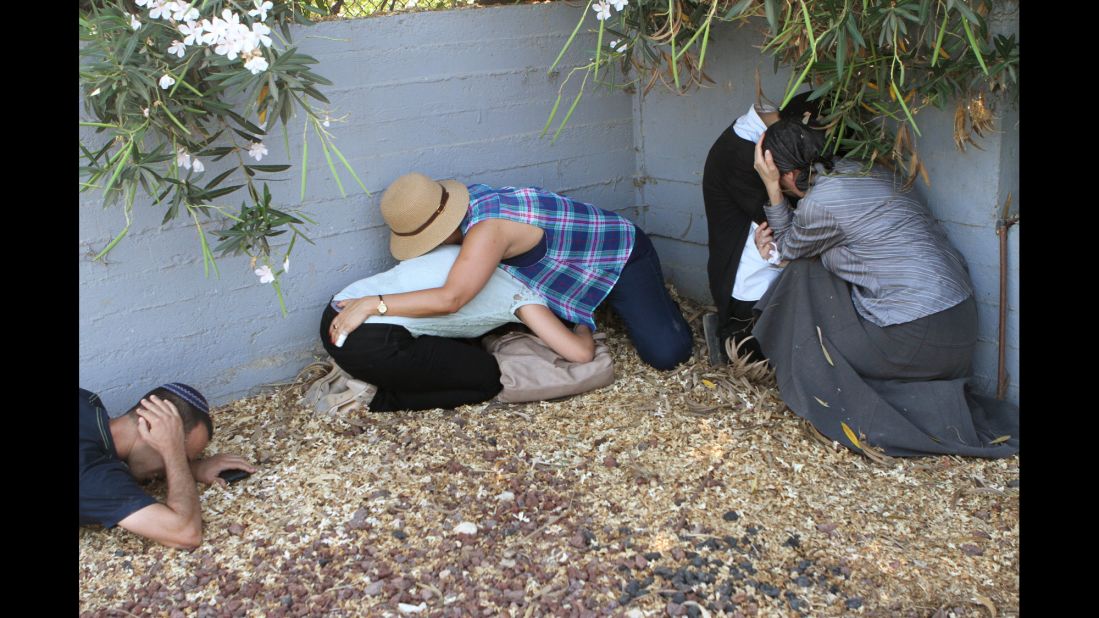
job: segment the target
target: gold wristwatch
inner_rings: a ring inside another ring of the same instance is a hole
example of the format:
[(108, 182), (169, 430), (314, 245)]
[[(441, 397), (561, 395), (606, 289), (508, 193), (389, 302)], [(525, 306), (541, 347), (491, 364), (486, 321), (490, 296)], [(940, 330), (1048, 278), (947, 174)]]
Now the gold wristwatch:
[(383, 316), (387, 313), (388, 308), (384, 301), (383, 297), (379, 293), (379, 303), (377, 307), (378, 314)]

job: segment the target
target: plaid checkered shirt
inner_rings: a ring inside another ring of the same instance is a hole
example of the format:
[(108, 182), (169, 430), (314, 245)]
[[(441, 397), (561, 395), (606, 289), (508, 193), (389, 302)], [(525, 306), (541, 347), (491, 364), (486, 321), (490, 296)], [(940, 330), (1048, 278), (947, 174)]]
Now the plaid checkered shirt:
[(633, 223), (617, 214), (535, 187), (520, 188), (506, 187), (495, 189), (483, 184), (469, 184), (470, 204), (460, 227), (464, 236), (473, 225), (488, 219), (505, 219), (535, 226), (544, 230), (545, 255), (541, 260), (526, 266), (499, 265), (543, 296), (554, 313), (565, 320), (586, 325), (595, 330), (592, 312), (606, 298), (617, 281), (634, 246), (635, 228)]

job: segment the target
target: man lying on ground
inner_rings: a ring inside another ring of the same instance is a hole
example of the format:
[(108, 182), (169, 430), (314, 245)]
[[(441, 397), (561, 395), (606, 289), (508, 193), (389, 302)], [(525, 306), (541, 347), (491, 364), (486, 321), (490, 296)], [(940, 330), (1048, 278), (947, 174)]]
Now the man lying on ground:
[[(150, 391), (124, 415), (111, 420), (97, 395), (79, 388), (79, 525), (100, 524), (106, 528), (117, 526), (171, 547), (191, 549), (198, 546), (202, 539), (202, 520), (195, 482), (225, 485), (219, 474), (226, 470), (239, 469), (254, 472), (255, 468), (241, 456), (222, 453), (201, 460), (199, 456), (212, 438), (213, 426), (206, 399), (196, 390), (185, 384), (169, 383)], [(168, 487), (167, 501), (161, 503), (144, 491), (138, 482), (166, 476)]]

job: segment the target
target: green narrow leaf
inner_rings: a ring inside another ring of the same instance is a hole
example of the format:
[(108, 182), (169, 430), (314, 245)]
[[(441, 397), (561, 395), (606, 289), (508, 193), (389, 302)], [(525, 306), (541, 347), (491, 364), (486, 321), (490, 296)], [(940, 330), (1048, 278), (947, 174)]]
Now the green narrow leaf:
[(545, 136), (556, 114), (563, 95), (562, 89), (564, 85), (564, 82), (558, 90), (558, 94), (544, 126), (539, 136), (540, 138)]
[(962, 24), (970, 44), (970, 48), (973, 52), (986, 76), (990, 73), (989, 72), (977, 41), (973, 34), (968, 21), (963, 16)]
[(730, 20), (731, 18), (739, 16), (744, 13), (753, 0), (741, 0), (736, 4), (727, 12), (725, 14), (723, 18), (725, 20)]
[(118, 161), (115, 165), (115, 169), (112, 175), (103, 190), (105, 193), (110, 190), (121, 173), (125, 164), (129, 160), (134, 148), (134, 142), (127, 142), (126, 146), (120, 151), (120, 157)]
[(602, 43), (604, 31), (604, 20), (599, 20), (599, 27), (597, 40), (596, 53), (594, 61), (594, 79), (598, 80), (598, 74), (602, 52)]
[(764, 0), (766, 18), (771, 30), (772, 34), (777, 34), (777, 17), (776, 13), (775, 0)]
[(895, 96), (906, 116), (909, 122), (917, 136), (922, 136), (922, 135), (911, 113), (906, 104), (902, 95), (896, 86), (894, 82), (890, 81), (890, 86)]
[(799, 76), (793, 86), (787, 89), (787, 93), (779, 107), (779, 109), (783, 109), (796, 94), (797, 90), (804, 81), (810, 69), (812, 68), (813, 64), (812, 59)]
[(122, 230), (106, 247), (93, 257), (93, 261), (98, 261), (109, 252), (126, 236), (131, 225), (131, 218), (129, 209), (125, 209), (126, 224)]
[(346, 159), (342, 153), (333, 142), (330, 146), (336, 155), (363, 191), (369, 196), (371, 195), (350, 164)]
[(836, 71), (837, 75), (842, 75), (844, 72), (844, 65), (846, 57), (846, 49), (847, 45), (846, 30), (840, 27), (836, 32), (836, 39), (837, 43), (836, 52)]
[[(676, 87), (677, 94), (679, 94), (681, 89), (678, 74), (675, 36), (671, 37), (671, 65), (673, 80)], [(668, 20), (671, 21), (674, 5), (674, 0), (668, 0)]]
[(807, 7), (804, 0), (800, 0), (807, 36), (809, 39), (812, 56), (812, 62), (815, 62), (816, 58), (816, 41)]
[(207, 183), (204, 187), (206, 189), (211, 189), (219, 184), (229, 176), (236, 170), (232, 168), (220, 174), (216, 177)]
[(161, 109), (175, 125), (181, 129), (185, 133), (189, 135), (191, 134), (191, 131), (184, 126), (170, 111), (165, 104)]
[(551, 145), (555, 142), (566, 125), (577, 105), (581, 99), (583, 94), (587, 79), (592, 74), (587, 71), (578, 93), (562, 121), (551, 140)]
[(852, 41), (856, 46), (856, 51), (861, 48), (865, 48), (866, 46), (865, 40), (858, 28), (855, 13), (850, 13), (846, 21), (846, 26), (847, 32), (852, 36)]
[(698, 66), (699, 72), (701, 73), (704, 63), (708, 46), (710, 26), (712, 22), (712, 15), (707, 20), (705, 27), (705, 31), (703, 35)]
[(301, 202), (305, 200), (306, 185), (307, 173), (306, 173), (308, 162), (308, 134), (307, 136), (308, 121), (306, 120), (303, 124), (303, 148), (301, 168), (300, 198)]
[(346, 197), (346, 193), (343, 186), (336, 169), (323, 134), (315, 125), (315, 130), (320, 139), (322, 150), (323, 153), (342, 197)]
[(590, 8), (593, 0), (588, 0), (588, 2), (581, 14), (581, 16), (577, 24), (556, 58), (547, 72), (548, 73), (552, 73), (563, 56), (569, 48), (576, 36), (588, 13), (587, 12)]
[(189, 204), (185, 206), (192, 216), (195, 223), (203, 255), (204, 276), (208, 277), (210, 266), (213, 266), (216, 276), (220, 278), (220, 272), (219, 272), (213, 255), (207, 242), (204, 231), (198, 219), (197, 214), (193, 208)]
[[(203, 93), (198, 90), (192, 86), (185, 80), (179, 79), (177, 82), (176, 87), (182, 86), (189, 90), (196, 95), (200, 97), (204, 97)], [(173, 91), (174, 92), (175, 87)]]
[(287, 311), (283, 297), (280, 282), (276, 279), (272, 284), (276, 292), (279, 302), (282, 317), (285, 318), (287, 315)]

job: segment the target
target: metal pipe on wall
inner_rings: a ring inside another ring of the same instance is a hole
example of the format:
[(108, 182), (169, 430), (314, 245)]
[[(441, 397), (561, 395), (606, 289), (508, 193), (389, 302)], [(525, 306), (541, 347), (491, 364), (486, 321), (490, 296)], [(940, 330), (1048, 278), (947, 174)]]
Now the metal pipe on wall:
[(1007, 265), (1008, 231), (1011, 226), (1019, 222), (1019, 215), (1007, 216), (1012, 199), (1010, 192), (1004, 204), (1003, 213), (996, 223), (996, 232), (999, 237), (999, 254), (1000, 260), (999, 269), (999, 316), (997, 384), (996, 397), (1000, 400), (1004, 399), (1007, 387), (1007, 377), (1005, 365), (1006, 345), (1007, 282)]

